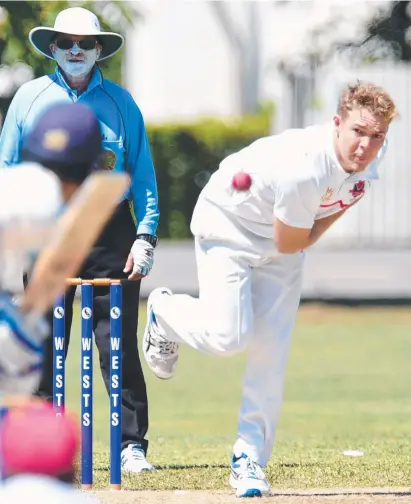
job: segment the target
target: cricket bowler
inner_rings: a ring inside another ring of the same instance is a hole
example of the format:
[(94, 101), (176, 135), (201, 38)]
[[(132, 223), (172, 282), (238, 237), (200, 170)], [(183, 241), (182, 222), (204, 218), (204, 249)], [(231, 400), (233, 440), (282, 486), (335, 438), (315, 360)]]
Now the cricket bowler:
[[(300, 129), (290, 129), (279, 134), (262, 138), (224, 159), (200, 194), (192, 216), (191, 229), (194, 236), (200, 296), (175, 295), (167, 288), (156, 289), (149, 295), (147, 323), (143, 341), (143, 352), (149, 366), (157, 377), (168, 380), (175, 372), (180, 342), (211, 355), (229, 356), (243, 351), (247, 354), (237, 439), (234, 443), (229, 481), (239, 498), (269, 495), (270, 487), (264, 472), (272, 451), (282, 400), (284, 378), (292, 333), (300, 300), (305, 251), (320, 239), (327, 229), (363, 198), (378, 177), (378, 168), (387, 148), (387, 135), (391, 122), (397, 114), (395, 103), (384, 89), (371, 83), (357, 83), (346, 88), (341, 94), (335, 115), (329, 122)], [(248, 174), (251, 185), (247, 184), (247, 177), (238, 178), (239, 171)]]

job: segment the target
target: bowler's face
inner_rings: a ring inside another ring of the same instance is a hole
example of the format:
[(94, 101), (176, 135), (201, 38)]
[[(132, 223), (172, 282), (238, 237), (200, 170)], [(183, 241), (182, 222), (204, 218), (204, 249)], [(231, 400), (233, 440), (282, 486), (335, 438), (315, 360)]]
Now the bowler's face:
[(364, 170), (375, 159), (385, 140), (389, 128), (389, 124), (383, 116), (379, 116), (372, 113), (367, 109), (363, 108), (357, 108), (348, 112), (344, 117), (338, 115), (334, 117), (334, 123), (336, 128), (335, 145), (337, 157), (344, 170), (349, 173), (360, 172)]

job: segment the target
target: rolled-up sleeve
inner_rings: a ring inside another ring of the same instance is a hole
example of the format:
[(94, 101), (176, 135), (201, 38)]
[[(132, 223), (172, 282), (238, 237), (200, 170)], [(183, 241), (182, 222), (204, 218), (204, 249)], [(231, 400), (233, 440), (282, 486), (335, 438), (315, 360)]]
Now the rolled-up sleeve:
[(298, 228), (311, 229), (314, 223), (315, 217), (320, 204), (321, 195), (314, 179), (308, 177), (300, 180), (294, 179), (287, 180), (278, 184), (276, 192), (276, 197), (274, 207), (274, 216), (286, 225)]
[(143, 118), (140, 110), (130, 94), (127, 105), (127, 149), (128, 153), (127, 160), (127, 170), (130, 174), (132, 178), (131, 185), (131, 191), (135, 216), (137, 220), (137, 234), (149, 234), (154, 235), (157, 229), (159, 216), (157, 184), (155, 171)]

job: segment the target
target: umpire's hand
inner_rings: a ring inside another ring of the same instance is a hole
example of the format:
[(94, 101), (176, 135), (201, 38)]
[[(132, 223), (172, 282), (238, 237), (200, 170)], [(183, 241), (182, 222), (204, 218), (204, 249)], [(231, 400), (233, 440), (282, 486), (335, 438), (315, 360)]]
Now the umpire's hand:
[(139, 279), (147, 275), (150, 271), (153, 265), (154, 247), (146, 241), (141, 239), (136, 239), (131, 249), (125, 265), (124, 272), (129, 274), (128, 279), (133, 280)]

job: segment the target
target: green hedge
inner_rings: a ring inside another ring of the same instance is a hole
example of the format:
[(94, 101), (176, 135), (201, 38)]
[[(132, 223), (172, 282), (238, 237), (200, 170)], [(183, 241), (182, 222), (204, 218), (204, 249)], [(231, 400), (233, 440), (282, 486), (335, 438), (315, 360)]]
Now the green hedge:
[(210, 176), (218, 167), (220, 161), (228, 155), (242, 148), (258, 138), (269, 134), (269, 117), (266, 113), (255, 117), (247, 117), (237, 121), (228, 123), (214, 120), (204, 120), (200, 122), (188, 125), (173, 125), (147, 126), (148, 134), (156, 170), (159, 196), (160, 217), (158, 231), (159, 238), (183, 239), (191, 236), (189, 227), (193, 209), (200, 191)]

